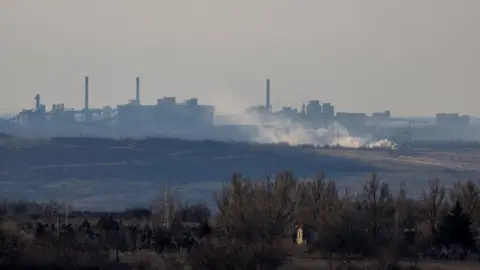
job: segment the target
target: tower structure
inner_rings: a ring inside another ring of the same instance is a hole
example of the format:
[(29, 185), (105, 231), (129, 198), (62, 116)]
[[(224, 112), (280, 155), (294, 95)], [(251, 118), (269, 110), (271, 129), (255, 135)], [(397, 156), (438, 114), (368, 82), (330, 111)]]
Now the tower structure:
[(35, 97), (35, 110), (36, 110), (38, 111), (40, 107), (40, 96), (38, 93)]
[(91, 116), (89, 108), (89, 77), (87, 76), (85, 76), (85, 88), (84, 99), (85, 97), (84, 104), (84, 121), (89, 121), (91, 120)]
[(168, 186), (169, 185), (165, 184), (164, 189), (164, 225), (165, 228), (169, 228), (170, 227), (169, 216), (169, 205), (168, 190)]
[(270, 80), (271, 79), (267, 78), (266, 83), (266, 101), (265, 108), (267, 112), (271, 112), (270, 95)]
[(136, 77), (136, 104), (139, 105), (140, 105), (140, 78), (138, 77)]

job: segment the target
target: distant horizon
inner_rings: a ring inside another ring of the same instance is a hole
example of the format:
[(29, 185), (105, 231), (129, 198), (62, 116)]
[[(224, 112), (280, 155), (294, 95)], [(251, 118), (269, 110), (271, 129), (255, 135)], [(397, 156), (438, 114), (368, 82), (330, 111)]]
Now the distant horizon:
[[(399, 115), (392, 111), (392, 118), (435, 118), (436, 113), (457, 113), (460, 115), (467, 115), (474, 118), (480, 118), (480, 116), (464, 114), (459, 112), (452, 111), (448, 111), (436, 112), (431, 115)], [(0, 110), (0, 118), (6, 116), (14, 116), (24, 109), (34, 109), (34, 105), (30, 107), (20, 108), (18, 110), (12, 109), (6, 109)], [(358, 113), (364, 113), (368, 116), (373, 113), (386, 111), (384, 110), (377, 110), (365, 112), (364, 111), (342, 110), (337, 110), (337, 107), (335, 107), (335, 113), (339, 112)], [(273, 111), (280, 111), (283, 106), (287, 107), (291, 107), (295, 109), (301, 110), (301, 105), (297, 106), (291, 106), (285, 105), (277, 106), (272, 105)], [(216, 109), (215, 114), (223, 114), (221, 113), (230, 114), (241, 114), (244, 112), (236, 112), (220, 111)], [(123, 105), (128, 103), (128, 101), (122, 104), (106, 104), (103, 106), (109, 106), (115, 108), (119, 105)], [(45, 104), (48, 111), (53, 104), (62, 104), (62, 102), (56, 102), (49, 104)], [(83, 107), (72, 107), (65, 104), (65, 108), (83, 109)], [(253, 104), (244, 108), (245, 109), (254, 106), (263, 106), (263, 104)], [(212, 105), (216, 107), (216, 104), (208, 104), (202, 103), (199, 97), (199, 104), (204, 105)], [(142, 103), (142, 105), (153, 105), (156, 103)], [(181, 102), (184, 100), (177, 100), (177, 102)], [(335, 104), (332, 105), (335, 106)]]
[[(335, 108), (335, 113), (339, 112), (358, 113), (365, 113), (368, 115), (378, 112), (391, 111), (393, 118), (435, 118), (436, 113), (456, 113), (460, 115), (467, 115), (474, 118), (480, 117), (480, 115), (477, 116), (455, 111), (446, 110), (442, 111), (434, 112), (430, 114), (410, 115), (406, 115), (398, 114), (394, 111), (388, 108), (368, 111), (359, 111), (338, 109), (337, 105), (331, 101), (324, 101), (314, 98), (309, 98), (306, 100), (302, 100), (299, 105), (287, 104), (281, 104), (276, 106), (272, 101), (271, 106), (274, 111), (279, 111), (284, 107), (291, 107), (300, 111), (303, 104), (307, 104), (311, 100), (319, 100), (320, 104), (331, 103)], [(177, 102), (180, 103), (191, 98), (197, 98), (200, 105), (214, 105), (216, 113), (235, 114), (243, 114), (245, 109), (257, 106), (265, 106), (262, 102), (265, 97), (265, 89), (259, 87), (258, 100), (259, 102), (247, 105), (239, 110), (238, 104), (234, 107), (238, 110), (231, 111), (219, 109), (219, 104), (208, 104), (202, 101), (202, 97), (197, 96), (185, 97), (181, 97), (173, 95), (161, 95), (156, 98), (168, 97), (175, 97)], [(24, 109), (33, 109), (34, 106), (14, 109), (11, 108), (0, 107), (0, 118), (4, 115), (13, 116), (17, 114)], [(62, 101), (58, 100), (45, 102), (42, 93), (38, 92), (41, 98), (41, 104), (45, 105), (47, 110), (49, 110), (53, 104), (64, 104), (65, 108), (82, 109), (83, 107), (78, 107), (70, 106)], [(91, 108), (101, 108), (105, 106), (109, 106), (115, 108), (120, 105), (124, 105), (129, 103), (129, 101), (134, 100), (134, 91), (132, 90), (131, 97), (118, 104), (104, 104), (101, 106), (94, 106), (90, 105)], [(144, 102), (144, 99), (141, 99), (141, 105), (156, 105), (156, 99), (155, 99), (150, 102)], [(96, 95), (96, 89), (90, 89), (90, 95)], [(34, 96), (32, 96), (30, 103), (34, 105)], [(83, 95), (84, 91), (84, 86), (79, 90)], [(274, 98), (275, 96), (274, 88), (271, 94)], [(89, 76), (82, 76), (82, 82), (85, 77), (91, 77)], [(94, 103), (94, 100), (90, 100), (90, 104)], [(142, 97), (142, 89), (140, 94)], [(269, 79), (269, 76), (264, 78)]]
[[(412, 119), (416, 119), (421, 120), (419, 119), (428, 120), (435, 120), (435, 115), (429, 116), (406, 116), (396, 115), (392, 113), (392, 118), (399, 118)], [(19, 112), (0, 112), (0, 119), (4, 119), (14, 117), (22, 110), (17, 111)], [(480, 120), (480, 116), (475, 116), (469, 115), (470, 118), (476, 120)], [(366, 116), (371, 116), (371, 112), (369, 113), (364, 112), (368, 115)], [(218, 114), (218, 112), (214, 112), (217, 114)], [(449, 112), (452, 113), (456, 113), (454, 112)], [(361, 113), (363, 112), (358, 112)]]

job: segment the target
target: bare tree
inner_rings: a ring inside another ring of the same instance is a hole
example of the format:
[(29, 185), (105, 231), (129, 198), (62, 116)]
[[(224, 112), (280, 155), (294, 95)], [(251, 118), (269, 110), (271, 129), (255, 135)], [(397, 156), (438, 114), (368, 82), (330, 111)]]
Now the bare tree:
[(315, 226), (321, 224), (325, 210), (327, 180), (326, 182), (325, 178), (325, 174), (320, 172), (315, 175), (314, 179), (309, 179), (304, 182), (300, 187), (301, 191), (298, 196), (302, 203), (298, 207), (297, 222), (298, 222), (304, 225)]
[(195, 204), (191, 205), (187, 204), (184, 204), (181, 209), (177, 210), (177, 212), (179, 215), (178, 219), (179, 218), (184, 222), (199, 222), (197, 223), (208, 221), (211, 216), (211, 212), (210, 210), (206, 205), (202, 204)]
[(477, 214), (480, 204), (480, 191), (478, 187), (474, 182), (469, 180), (465, 182), (461, 183), (460, 191), (461, 195), (459, 200), (464, 211), (473, 217)]
[(406, 186), (405, 182), (400, 183), (400, 188), (397, 196), (395, 202), (395, 211), (396, 209), (395, 218), (395, 231), (396, 237), (397, 235), (399, 230), (403, 230), (404, 228), (404, 220), (406, 219), (408, 211), (408, 204), (406, 192)]
[(389, 189), (388, 184), (380, 182), (377, 178), (376, 173), (372, 173), (371, 179), (368, 180), (363, 187), (363, 208), (366, 212), (368, 218), (370, 222), (369, 231), (374, 238), (377, 236), (381, 229), (392, 215), (393, 211), (393, 197)]
[(234, 174), (229, 185), (224, 185), (221, 191), (214, 196), (219, 210), (217, 217), (217, 226), (224, 229), (229, 242), (236, 245), (242, 244), (241, 252), (247, 252), (250, 257), (249, 261), (260, 259), (266, 262), (273, 259), (276, 261), (282, 260), (284, 251), (280, 247), (280, 242), (294, 222), (294, 199), (296, 194), (297, 180), (291, 172), (286, 172), (277, 174), (274, 180), (269, 177), (263, 181), (253, 181), (245, 178), (238, 174)]
[(224, 229), (229, 238), (233, 238), (242, 237), (249, 238), (250, 234), (249, 230), (252, 229), (251, 220), (247, 218), (251, 216), (252, 202), (254, 195), (254, 183), (251, 181), (245, 178), (239, 173), (234, 173), (229, 184), (224, 183), (220, 192), (214, 194), (214, 199), (217, 205), (218, 211), (217, 220), (218, 226)]
[(458, 201), (462, 208), (468, 214), (475, 219), (478, 218), (477, 208), (480, 206), (480, 191), (475, 183), (471, 180), (467, 181), (462, 181), (458, 180), (449, 190), (448, 196), (449, 200), (449, 208), (453, 207)]
[(63, 212), (63, 207), (60, 203), (53, 201), (51, 201), (44, 204), (43, 211), (46, 216), (51, 217), (55, 216), (59, 213)]
[(244, 178), (239, 174), (234, 174), (230, 185), (225, 185), (220, 193), (216, 195), (216, 200), (219, 211), (217, 219), (218, 224), (227, 230), (227, 234), (231, 237), (236, 238), (244, 237), (248, 241), (255, 241), (260, 239), (269, 243), (284, 235), (294, 225), (294, 209), (297, 184), (297, 180), (292, 173), (287, 171), (287, 172), (277, 174), (274, 180), (269, 177), (263, 181), (254, 181)]
[(449, 206), (452, 206), (456, 204), (456, 202), (460, 201), (461, 200), (462, 192), (462, 184), (460, 180), (456, 180), (458, 181), (450, 188), (449, 187), (448, 198), (449, 200), (444, 203), (449, 203)]
[(444, 211), (446, 202), (445, 198), (446, 192), (445, 187), (440, 183), (439, 179), (434, 179), (436, 180), (429, 181), (429, 186), (428, 190), (423, 192), (423, 199), (424, 209), (426, 213), (426, 220), (430, 228), (431, 240), (435, 241), (439, 223), (442, 215), (442, 211)]
[(267, 180), (260, 183), (255, 190), (255, 203), (256, 217), (261, 223), (260, 228), (261, 236), (267, 243), (272, 244), (276, 239), (285, 235), (294, 227), (295, 220), (294, 218), (295, 202), (297, 183), (297, 179), (291, 171), (287, 171), (282, 173), (277, 174), (274, 181), (268, 178)]
[(318, 235), (315, 244), (316, 248), (327, 253), (328, 254), (330, 269), (333, 267), (333, 255), (337, 254), (341, 256), (347, 253), (350, 241), (349, 220), (350, 215), (347, 212), (347, 203), (339, 199), (339, 192), (334, 181), (328, 181), (322, 190), (321, 190), (323, 198), (314, 205), (312, 203), (312, 208), (316, 208), (320, 211), (314, 224)]

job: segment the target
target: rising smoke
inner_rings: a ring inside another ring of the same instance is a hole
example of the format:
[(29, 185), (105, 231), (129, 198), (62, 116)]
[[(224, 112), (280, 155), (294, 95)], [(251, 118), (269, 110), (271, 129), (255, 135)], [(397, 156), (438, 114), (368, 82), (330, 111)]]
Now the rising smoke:
[(320, 128), (314, 128), (300, 122), (291, 120), (286, 117), (278, 116), (266, 116), (254, 113), (236, 114), (232, 119), (233, 124), (247, 126), (251, 126), (256, 127), (250, 136), (250, 140), (261, 143), (287, 143), (291, 145), (337, 146), (348, 148), (396, 148), (396, 144), (388, 139), (376, 140), (372, 140), (372, 136), (352, 136), (348, 131), (346, 127), (336, 122), (332, 123)]

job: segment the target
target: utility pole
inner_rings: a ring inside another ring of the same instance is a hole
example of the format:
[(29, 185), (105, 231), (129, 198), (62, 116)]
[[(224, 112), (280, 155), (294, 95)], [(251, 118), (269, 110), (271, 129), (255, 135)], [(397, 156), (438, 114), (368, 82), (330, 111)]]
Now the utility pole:
[(164, 210), (165, 214), (164, 221), (164, 226), (165, 228), (169, 228), (169, 207), (168, 190), (168, 184), (165, 184), (164, 191)]
[(176, 198), (176, 189), (174, 189), (174, 191), (172, 195), (173, 196), (172, 200), (173, 198), (173, 208), (172, 206), (173, 210), (172, 217), (172, 222), (175, 222), (176, 212), (177, 211), (176, 204), (177, 203)]
[(59, 239), (60, 229), (60, 211), (56, 211), (57, 217), (57, 240)]
[(395, 212), (395, 238), (399, 237), (398, 236), (398, 218), (399, 220), (398, 213), (398, 208)]
[(409, 149), (412, 147), (412, 130), (411, 123), (409, 123), (407, 131), (405, 132), (407, 136), (406, 141), (407, 139), (406, 148)]
[[(348, 246), (347, 250), (349, 254), (347, 255), (351, 255), (352, 252), (353, 254), (352, 247), (352, 218), (350, 209), (347, 209), (348, 213)], [(350, 202), (350, 194), (348, 185), (345, 189), (345, 199), (346, 199), (349, 204)], [(350, 208), (350, 205), (349, 206)]]
[(69, 224), (68, 221), (68, 206), (66, 202), (65, 203), (65, 224), (68, 225)]
[(116, 228), (116, 250), (115, 254), (116, 258), (116, 263), (118, 266), (119, 262), (119, 235), (120, 231), (119, 233), (120, 227), (119, 229), (118, 225), (117, 223), (115, 230)]

